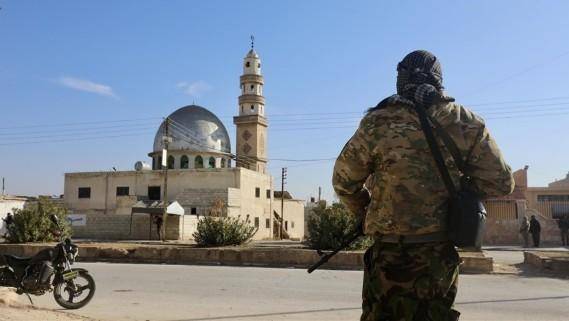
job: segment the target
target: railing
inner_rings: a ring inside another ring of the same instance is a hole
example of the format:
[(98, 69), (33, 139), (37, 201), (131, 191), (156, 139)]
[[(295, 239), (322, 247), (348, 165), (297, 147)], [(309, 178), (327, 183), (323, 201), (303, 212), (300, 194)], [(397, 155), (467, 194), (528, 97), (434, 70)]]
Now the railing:
[(517, 220), (518, 216), (516, 202), (515, 200), (485, 200), (484, 203), (489, 219), (504, 220)]
[(557, 219), (561, 216), (565, 215), (569, 215), (569, 201), (538, 201), (533, 208), (537, 211), (543, 216), (547, 218), (553, 219)]

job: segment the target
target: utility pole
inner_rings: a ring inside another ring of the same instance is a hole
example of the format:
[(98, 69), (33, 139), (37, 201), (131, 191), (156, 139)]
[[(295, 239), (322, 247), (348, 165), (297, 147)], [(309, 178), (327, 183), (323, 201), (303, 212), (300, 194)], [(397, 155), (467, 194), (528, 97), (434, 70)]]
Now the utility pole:
[(165, 122), (163, 140), (164, 144), (164, 148), (162, 152), (162, 162), (164, 182), (163, 199), (163, 215), (162, 220), (163, 220), (161, 237), (162, 235), (162, 241), (166, 241), (167, 212), (168, 202), (167, 192), (168, 176), (168, 150), (169, 142), (171, 141), (171, 137), (169, 135), (169, 119), (170, 118), (166, 117)]
[(6, 178), (2, 177), (2, 196), (6, 195), (5, 194), (5, 179)]
[(319, 187), (318, 190), (318, 203), (320, 203), (321, 199), (322, 187)]
[(283, 239), (284, 231), (284, 226), (285, 222), (284, 217), (284, 187), (287, 175), (287, 169), (285, 166), (283, 169), (282, 167), (281, 186), (281, 216), (280, 233), (280, 237), (281, 241)]

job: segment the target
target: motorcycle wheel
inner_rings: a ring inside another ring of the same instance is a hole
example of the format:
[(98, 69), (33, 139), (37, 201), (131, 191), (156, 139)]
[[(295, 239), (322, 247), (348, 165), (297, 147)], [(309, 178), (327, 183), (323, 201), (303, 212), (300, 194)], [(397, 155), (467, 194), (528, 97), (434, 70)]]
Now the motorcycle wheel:
[(62, 281), (54, 285), (54, 300), (61, 306), (66, 309), (78, 309), (84, 307), (93, 298), (96, 288), (94, 279), (88, 272), (80, 271), (76, 278), (66, 281)]

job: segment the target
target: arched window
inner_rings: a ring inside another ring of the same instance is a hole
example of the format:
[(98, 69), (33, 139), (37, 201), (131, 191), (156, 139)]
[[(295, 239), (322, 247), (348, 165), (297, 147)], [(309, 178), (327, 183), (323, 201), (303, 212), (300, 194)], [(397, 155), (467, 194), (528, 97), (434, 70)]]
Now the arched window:
[(222, 158), (221, 161), (221, 168), (225, 168), (225, 162), (226, 162), (224, 158)]
[(208, 166), (209, 164), (208, 168), (215, 168), (215, 159), (214, 157), (210, 157), (209, 159)]
[(250, 62), (246, 62), (246, 64), (245, 64), (247, 68), (250, 67)]
[(187, 156), (185, 155), (184, 154), (181, 158), (180, 163), (180, 168), (185, 169), (187, 169), (189, 166), (189, 160)]
[(203, 158), (202, 157), (198, 155), (197, 157), (196, 155), (195, 162), (195, 168), (203, 168), (204, 166), (203, 162)]
[(158, 162), (156, 168), (157, 169), (162, 169), (162, 158), (160, 155), (158, 158)]
[(168, 157), (168, 161), (167, 166), (168, 164), (168, 169), (174, 169), (175, 160), (173, 156), (171, 155), (169, 156)]

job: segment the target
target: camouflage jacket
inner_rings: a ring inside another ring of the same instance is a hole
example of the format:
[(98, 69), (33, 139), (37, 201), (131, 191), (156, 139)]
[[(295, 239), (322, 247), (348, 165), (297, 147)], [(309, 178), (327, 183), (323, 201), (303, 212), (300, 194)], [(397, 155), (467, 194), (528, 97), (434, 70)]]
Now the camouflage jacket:
[[(449, 195), (441, 178), (421, 127), (419, 119), (411, 103), (405, 103), (405, 98), (395, 99), (400, 96), (393, 96), (381, 103), (380, 107), (368, 112), (361, 122), (358, 129), (345, 146), (336, 161), (333, 176), (333, 187), (340, 200), (356, 215), (366, 213), (364, 228), (366, 235), (381, 234), (393, 234), (406, 235), (430, 233), (446, 230), (447, 200)], [(452, 102), (444, 102), (429, 108), (427, 114), (439, 124), (451, 137), (459, 149), (468, 168), (466, 174), (471, 176), (475, 190), (483, 197), (495, 197), (512, 193), (514, 182), (510, 168), (505, 162), (498, 147), (481, 118), (459, 104)], [(441, 138), (435, 133), (452, 179), (457, 187), (461, 176)]]

